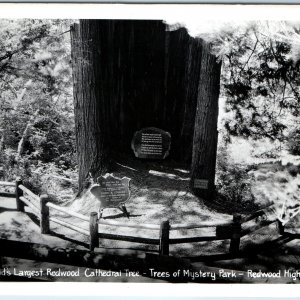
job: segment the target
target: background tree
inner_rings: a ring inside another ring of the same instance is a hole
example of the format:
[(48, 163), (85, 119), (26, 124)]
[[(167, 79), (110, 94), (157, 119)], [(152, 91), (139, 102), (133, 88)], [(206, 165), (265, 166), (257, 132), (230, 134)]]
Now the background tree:
[(226, 131), (233, 136), (250, 137), (256, 139), (266, 137), (272, 140), (284, 141), (291, 130), (291, 125), (295, 124), (299, 113), (300, 103), (299, 85), (300, 81), (299, 70), (299, 56), (296, 51), (299, 39), (295, 25), (282, 22), (257, 22), (253, 23), (247, 23), (237, 27), (226, 26), (224, 30), (203, 36), (214, 44), (214, 52), (219, 58), (223, 58), (222, 87), (222, 94), (226, 99), (226, 111), (231, 113), (225, 122)]

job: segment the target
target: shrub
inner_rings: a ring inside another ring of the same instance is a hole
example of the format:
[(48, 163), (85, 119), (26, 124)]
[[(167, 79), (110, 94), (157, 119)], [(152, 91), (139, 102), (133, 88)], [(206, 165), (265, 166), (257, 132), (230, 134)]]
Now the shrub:
[(249, 166), (245, 166), (240, 164), (234, 164), (230, 162), (230, 158), (225, 144), (219, 148), (217, 167), (217, 190), (219, 195), (227, 202), (237, 206), (237, 210), (239, 206), (245, 207), (244, 203), (254, 203), (254, 197), (251, 191), (251, 183), (253, 179), (253, 175), (249, 175)]
[(65, 167), (59, 167), (54, 163), (44, 163), (38, 160), (33, 160), (30, 155), (24, 155), (18, 158), (15, 150), (7, 149), (0, 155), (0, 165), (3, 166), (6, 181), (15, 181), (18, 176), (23, 180), (24, 185), (34, 193), (38, 195), (45, 193), (47, 193), (53, 202), (62, 201), (65, 194), (71, 195), (77, 192), (77, 183), (61, 180), (60, 177), (67, 177), (71, 176), (71, 179), (75, 179), (77, 172), (75, 169), (71, 169), (65, 170)]

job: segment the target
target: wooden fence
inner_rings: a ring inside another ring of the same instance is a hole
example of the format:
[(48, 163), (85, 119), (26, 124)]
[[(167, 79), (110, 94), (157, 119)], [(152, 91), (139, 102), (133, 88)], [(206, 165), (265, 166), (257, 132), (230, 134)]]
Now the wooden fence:
[[(95, 212), (91, 212), (89, 217), (72, 211), (66, 208), (54, 204), (50, 202), (48, 195), (44, 195), (38, 196), (24, 186), (21, 180), (17, 179), (15, 183), (7, 182), (0, 182), (0, 186), (6, 186), (15, 187), (15, 194), (17, 210), (23, 212), (26, 204), (39, 217), (40, 223), (40, 229), (42, 234), (50, 234), (50, 221), (67, 228), (88, 236), (90, 241), (90, 250), (92, 251), (99, 246), (99, 239), (108, 239), (153, 245), (157, 245), (159, 254), (167, 256), (169, 252), (170, 245), (175, 244), (222, 240), (229, 239), (230, 241), (229, 253), (236, 254), (240, 251), (240, 238), (272, 223), (277, 222), (278, 226), (279, 234), (284, 234), (284, 226), (281, 221), (276, 218), (269, 220), (265, 220), (252, 225), (248, 223), (252, 220), (265, 215), (264, 209), (260, 210), (249, 216), (243, 217), (239, 214), (234, 214), (232, 220), (221, 222), (206, 221), (193, 224), (170, 224), (169, 220), (162, 220), (160, 224), (129, 224), (125, 222), (121, 222), (109, 220), (98, 219), (98, 214)], [(101, 232), (102, 225), (126, 228), (132, 228), (157, 231), (157, 238), (151, 238), (121, 235)], [(215, 228), (215, 234), (207, 236), (198, 236), (190, 237), (170, 238), (170, 232), (174, 230), (184, 230), (204, 228), (211, 228)], [(89, 230), (50, 215), (50, 208), (68, 216), (71, 216), (89, 224)]]

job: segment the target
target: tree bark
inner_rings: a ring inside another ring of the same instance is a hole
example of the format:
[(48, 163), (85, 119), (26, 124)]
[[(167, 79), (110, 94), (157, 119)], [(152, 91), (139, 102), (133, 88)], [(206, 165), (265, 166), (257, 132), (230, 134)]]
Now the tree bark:
[(214, 196), (215, 186), (215, 176), (216, 158), (218, 131), (217, 132), (218, 110), (218, 102), (220, 86), (220, 81), (221, 63), (217, 63), (216, 57), (211, 54), (209, 45), (203, 44), (200, 73), (195, 121), (193, 141), (193, 147), (191, 171), (191, 187), (194, 191), (196, 195), (208, 200)]
[(72, 58), (73, 77), (75, 125), (79, 172), (79, 191), (83, 190), (89, 178), (89, 173), (95, 179), (108, 170), (109, 160), (109, 154), (108, 156), (109, 146), (107, 140), (108, 130), (107, 115), (106, 110), (110, 103), (105, 103), (106, 101), (104, 93), (103, 80), (104, 75), (101, 68), (104, 63), (101, 48), (101, 28), (96, 20), (81, 20), (80, 24), (74, 24), (71, 30)]

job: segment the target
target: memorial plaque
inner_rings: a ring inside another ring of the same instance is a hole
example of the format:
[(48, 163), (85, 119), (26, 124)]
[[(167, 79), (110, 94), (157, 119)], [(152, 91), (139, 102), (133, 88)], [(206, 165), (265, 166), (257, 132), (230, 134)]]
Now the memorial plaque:
[(168, 156), (170, 149), (171, 141), (171, 137), (170, 133), (160, 129), (153, 127), (148, 127), (150, 128), (145, 128), (139, 131), (135, 132), (131, 145), (135, 155), (137, 158), (148, 159), (164, 159)]
[(125, 177), (121, 178), (116, 177), (108, 173), (103, 176), (101, 176), (97, 179), (97, 183), (92, 186), (90, 191), (101, 203), (101, 208), (114, 207), (118, 207), (124, 204), (128, 200), (130, 196), (130, 192), (129, 187), (130, 178)]
[(194, 179), (194, 188), (204, 189), (208, 189), (208, 180), (202, 179)]

